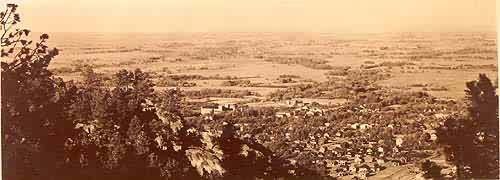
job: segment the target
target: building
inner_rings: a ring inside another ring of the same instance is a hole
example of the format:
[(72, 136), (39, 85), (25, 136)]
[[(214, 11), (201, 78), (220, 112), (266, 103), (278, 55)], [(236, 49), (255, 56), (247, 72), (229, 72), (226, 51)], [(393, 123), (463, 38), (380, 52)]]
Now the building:
[(293, 107), (300, 106), (298, 107), (303, 106), (305, 105), (303, 101), (301, 100), (294, 99), (290, 100), (288, 100), (284, 103), (288, 106)]
[(200, 108), (200, 113), (203, 115), (216, 114), (224, 112), (233, 111), (237, 109), (237, 104), (235, 103), (227, 103), (223, 104), (219, 104), (204, 106)]
[(401, 147), (404, 141), (403, 136), (399, 135), (396, 135), (395, 139), (395, 143), (397, 147)]
[(205, 106), (201, 107), (200, 111), (202, 115), (213, 114), (217, 114), (215, 113), (219, 112), (219, 110), (218, 106), (212, 105), (208, 105), (210, 106)]
[(436, 133), (438, 133), (434, 130), (430, 129), (423, 131), (430, 136), (430, 139), (428, 140), (434, 141), (438, 140), (436, 139), (438, 138)]
[(81, 129), (90, 134), (90, 133), (94, 132), (95, 128), (96, 128), (94, 124), (89, 124), (77, 123), (75, 127), (75, 129)]
[(368, 129), (372, 127), (372, 125), (366, 124), (360, 124), (359, 127), (362, 131), (363, 130)]
[(436, 134), (431, 134), (430, 137), (431, 142), (432, 141), (436, 141), (438, 137), (437, 136)]

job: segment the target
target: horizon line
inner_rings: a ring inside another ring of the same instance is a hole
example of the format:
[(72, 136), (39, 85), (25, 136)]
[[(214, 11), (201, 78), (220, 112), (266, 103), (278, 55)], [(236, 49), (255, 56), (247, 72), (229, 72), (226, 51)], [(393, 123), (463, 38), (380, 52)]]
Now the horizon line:
[(392, 34), (413, 33), (499, 33), (495, 30), (473, 30), (469, 31), (463, 30), (458, 30), (456, 31), (397, 31), (375, 32), (341, 32), (305, 31), (176, 31), (159, 31), (151, 32), (129, 31), (44, 31), (46, 32), (38, 31), (31, 31), (34, 33), (101, 33), (124, 34), (193, 34), (212, 33), (216, 34), (223, 33), (276, 33), (285, 33), (308, 34), (389, 34), (394, 33)]

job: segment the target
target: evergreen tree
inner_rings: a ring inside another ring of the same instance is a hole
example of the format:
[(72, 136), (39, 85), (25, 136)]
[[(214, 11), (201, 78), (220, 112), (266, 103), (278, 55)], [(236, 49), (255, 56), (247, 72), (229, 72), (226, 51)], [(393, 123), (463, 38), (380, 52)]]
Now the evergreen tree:
[(467, 111), (466, 115), (457, 115), (448, 118), (438, 130), (439, 141), (443, 146), (448, 159), (457, 166), (457, 176), (460, 178), (466, 178), (470, 177), (479, 178), (499, 178), (498, 155), (499, 148), (498, 139), (498, 122), (498, 98), (493, 85), (490, 80), (485, 74), (480, 74), (478, 81), (471, 81), (466, 83), (466, 88)]

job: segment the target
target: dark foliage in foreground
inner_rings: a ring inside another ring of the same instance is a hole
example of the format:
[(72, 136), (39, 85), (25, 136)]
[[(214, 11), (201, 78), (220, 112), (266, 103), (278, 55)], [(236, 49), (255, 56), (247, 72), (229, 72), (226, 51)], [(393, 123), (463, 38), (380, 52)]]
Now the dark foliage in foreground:
[(478, 178), (496, 179), (499, 178), (499, 141), (498, 96), (494, 87), (490, 79), (480, 73), (478, 81), (471, 81), (466, 83), (466, 98), (468, 102), (466, 113), (457, 115), (453, 117), (449, 117), (438, 130), (438, 135), (440, 143), (444, 145), (444, 150), (450, 161), (457, 166), (457, 176), (460, 178), (469, 178), (473, 177)]
[(8, 179), (152, 179), (250, 179), (261, 178), (268, 179), (285, 178), (289, 179), (305, 177), (318, 179), (313, 172), (305, 170), (297, 176), (290, 175), (285, 161), (274, 157), (272, 152), (262, 145), (251, 140), (238, 137), (231, 125), (227, 125), (222, 134), (208, 130), (201, 130), (187, 125), (181, 112), (180, 100), (181, 96), (178, 90), (169, 90), (159, 93), (153, 91), (154, 84), (148, 74), (140, 70), (130, 71), (120, 70), (113, 78), (113, 88), (104, 87), (102, 78), (87, 67), (82, 70), (83, 82), (66, 82), (53, 76), (47, 68), (50, 62), (58, 53), (57, 49), (49, 50), (45, 42), (49, 38), (47, 34), (40, 35), (40, 41), (32, 47), (32, 41), (23, 40), (29, 35), (30, 30), (9, 31), (20, 19), (16, 13), (17, 5), (8, 4), (1, 17), (4, 32), (1, 39), (2, 57), (10, 60), (2, 61), (1, 67), (2, 141), (3, 178)]

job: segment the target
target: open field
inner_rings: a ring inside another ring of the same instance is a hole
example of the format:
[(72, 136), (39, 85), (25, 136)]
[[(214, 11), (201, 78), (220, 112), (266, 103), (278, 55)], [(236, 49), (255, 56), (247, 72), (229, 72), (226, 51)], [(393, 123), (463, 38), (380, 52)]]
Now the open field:
[[(120, 69), (131, 69), (140, 68), (161, 76), (176, 75), (201, 75), (209, 78), (186, 80), (195, 84), (192, 88), (225, 88), (223, 79), (210, 78), (216, 76), (224, 77), (228, 76), (250, 81), (247, 86), (234, 85), (231, 89), (247, 89), (263, 95), (270, 93), (273, 88), (281, 88), (308, 82), (322, 82), (327, 80), (325, 73), (338, 66), (365, 69), (383, 69), (391, 75), (388, 79), (378, 82), (379, 85), (400, 89), (413, 90), (425, 90), (438, 97), (459, 98), (463, 96), (464, 81), (474, 79), (478, 73), (484, 73), (496, 80), (497, 72), (496, 41), (494, 33), (417, 33), (340, 35), (332, 34), (287, 33), (219, 33), (147, 34), (55, 33), (50, 43), (63, 50), (61, 54), (49, 67), (66, 79), (79, 79), (78, 66), (86, 64), (90, 65), (98, 72), (110, 74)], [(292, 75), (291, 82), (283, 81), (280, 75)]]

